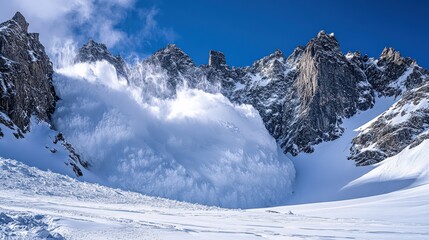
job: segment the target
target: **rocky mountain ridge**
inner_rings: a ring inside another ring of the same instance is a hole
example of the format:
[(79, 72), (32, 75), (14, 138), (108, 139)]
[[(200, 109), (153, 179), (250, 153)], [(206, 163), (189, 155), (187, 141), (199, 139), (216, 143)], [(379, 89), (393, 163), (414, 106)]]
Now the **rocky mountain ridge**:
[[(126, 78), (129, 84), (142, 88), (143, 97), (154, 96), (164, 98), (173, 97), (179, 88), (195, 88), (214, 93), (221, 93), (234, 102), (249, 104), (259, 111), (267, 129), (286, 153), (296, 155), (302, 152), (312, 153), (315, 144), (336, 139), (345, 131), (341, 124), (345, 118), (350, 118), (360, 111), (366, 111), (374, 105), (377, 96), (394, 96), (403, 98), (375, 121), (353, 140), (349, 159), (356, 161), (357, 165), (373, 164), (397, 153), (409, 145), (415, 145), (427, 137), (428, 121), (429, 116), (426, 106), (429, 72), (410, 58), (405, 58), (397, 51), (391, 48), (385, 48), (378, 59), (371, 58), (358, 52), (343, 54), (335, 36), (322, 31), (304, 46), (299, 46), (287, 57), (279, 50), (255, 62), (252, 66), (235, 68), (228, 66), (225, 56), (222, 52), (210, 51), (208, 65), (197, 66), (185, 52), (175, 45), (171, 44), (134, 65), (127, 65), (121, 57), (112, 55), (105, 45), (91, 40), (80, 49), (74, 63), (93, 62), (104, 60), (112, 64), (116, 70), (119, 78)], [(50, 117), (54, 110), (57, 99), (52, 82), (53, 69), (51, 63), (38, 39), (38, 34), (28, 33), (28, 24), (19, 12), (12, 19), (0, 25), (0, 75), (2, 95), (0, 109), (5, 115), (2, 119), (2, 126), (15, 126), (19, 138), (28, 131), (31, 115), (50, 124)], [(399, 115), (409, 117), (399, 123), (394, 121)], [(86, 166), (85, 162), (71, 158), (74, 163)]]
[[(343, 119), (352, 117), (360, 111), (365, 111), (373, 107), (377, 96), (405, 96), (402, 101), (411, 101), (410, 92), (426, 83), (429, 75), (427, 70), (421, 67), (412, 59), (402, 57), (400, 53), (391, 48), (385, 48), (378, 59), (371, 58), (358, 52), (343, 54), (335, 36), (322, 31), (305, 46), (298, 46), (288, 58), (279, 49), (268, 56), (254, 62), (253, 66), (237, 68), (228, 66), (224, 54), (215, 50), (210, 51), (208, 65), (196, 66), (190, 57), (174, 44), (160, 50), (130, 69), (130, 83), (146, 89), (151, 89), (149, 94), (157, 94), (167, 98), (174, 96), (177, 89), (184, 87), (198, 88), (210, 92), (220, 92), (234, 102), (250, 104), (258, 110), (268, 130), (287, 154), (297, 155), (301, 152), (313, 152), (313, 146), (322, 142), (334, 140), (341, 136), (344, 130), (341, 126)], [(416, 128), (405, 143), (399, 137), (383, 143), (378, 137), (364, 138), (362, 134), (354, 139), (349, 159), (355, 160), (357, 165), (366, 165), (376, 163), (398, 152), (414, 141), (415, 135), (426, 128), (420, 126)], [(390, 154), (374, 154), (370, 148), (361, 147), (365, 145), (379, 144)], [(386, 130), (385, 134), (390, 134), (392, 130)]]

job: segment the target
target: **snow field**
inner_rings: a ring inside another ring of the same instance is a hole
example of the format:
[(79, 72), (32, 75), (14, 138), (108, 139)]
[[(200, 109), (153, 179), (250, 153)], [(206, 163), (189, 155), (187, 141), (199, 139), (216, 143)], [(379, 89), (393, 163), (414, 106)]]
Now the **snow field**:
[(78, 181), (69, 177), (36, 169), (19, 162), (0, 158), (0, 180), (5, 184), (0, 186), (0, 239), (11, 239), (11, 230), (17, 234), (15, 239), (33, 239), (50, 234), (58, 239), (229, 239), (399, 239), (426, 239), (429, 235), (429, 223), (428, 218), (429, 210), (428, 185), (372, 197), (335, 202), (309, 204), (246, 210), (231, 210), (178, 202), (159, 198), (144, 196), (140, 194)]

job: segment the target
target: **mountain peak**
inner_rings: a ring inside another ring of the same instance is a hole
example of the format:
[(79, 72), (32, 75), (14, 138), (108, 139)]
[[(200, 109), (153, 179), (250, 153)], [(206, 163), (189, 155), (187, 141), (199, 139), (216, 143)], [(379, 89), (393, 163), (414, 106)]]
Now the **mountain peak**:
[(184, 51), (175, 44), (168, 44), (164, 50), (166, 51), (173, 52), (182, 52)]
[(104, 51), (108, 51), (107, 46), (105, 44), (96, 42), (92, 39), (88, 39), (90, 40), (85, 44), (84, 44), (83, 48), (97, 48)]
[(314, 53), (319, 52), (320, 50), (324, 51), (341, 53), (339, 52), (341, 52), (339, 43), (336, 38), (335, 38), (333, 33), (329, 34), (328, 34), (323, 30), (321, 30), (317, 35), (316, 37), (311, 40), (307, 43), (306, 48), (310, 50)]
[(110, 52), (105, 44), (96, 42), (92, 39), (89, 39), (89, 41), (81, 47), (75, 59), (75, 63), (84, 62), (94, 62), (104, 60), (108, 62), (114, 66), (117, 72), (118, 77), (123, 77), (128, 80), (128, 68), (125, 62), (121, 56), (115, 56)]
[(111, 53), (108, 50), (106, 46), (102, 43), (98, 43), (96, 42), (92, 39), (90, 39), (86, 44), (85, 43), (81, 49), (80, 49), (75, 61), (76, 62), (93, 62), (106, 58), (106, 56), (111, 56), (113, 57)]
[(169, 44), (164, 48), (159, 50), (151, 56), (151, 59), (155, 59), (168, 65), (169, 64), (175, 62), (173, 63), (181, 65), (179, 64), (185, 63), (189, 65), (195, 66), (194, 65), (191, 58), (180, 48), (175, 44)]
[(385, 47), (382, 52), (380, 56), (380, 58), (382, 58), (394, 60), (398, 60), (402, 59), (401, 53), (400, 52), (395, 50), (394, 48), (390, 47)]
[(176, 44), (171, 44), (171, 43), (167, 45), (167, 48), (170, 49), (177, 49), (178, 48)]
[(274, 52), (267, 56), (255, 62), (255, 63), (260, 62), (264, 64), (268, 63), (269, 61), (274, 60), (276, 59), (281, 61), (281, 62), (286, 59), (282, 51), (278, 49), (277, 48)]
[(334, 33), (333, 32), (329, 34), (328, 34), (323, 30), (319, 31), (319, 32), (317, 36), (317, 38), (326, 37), (334, 37)]
[(19, 12), (16, 12), (12, 19), (14, 21), (26, 32), (28, 31), (28, 28), (29, 24), (26, 20), (24, 16), (18, 11)]

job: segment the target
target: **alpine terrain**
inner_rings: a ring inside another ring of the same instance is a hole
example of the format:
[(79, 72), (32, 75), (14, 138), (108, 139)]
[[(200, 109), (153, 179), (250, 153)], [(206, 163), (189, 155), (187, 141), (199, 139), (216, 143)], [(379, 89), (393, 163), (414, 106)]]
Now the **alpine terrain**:
[(112, 54), (105, 44), (90, 40), (71, 55), (67, 65), (54, 65), (36, 33), (28, 33), (29, 22), (18, 12), (0, 26), (0, 239), (332, 239), (428, 239), (429, 232), (429, 71), (418, 65), (416, 61), (389, 47), (385, 48), (378, 57), (371, 57), (358, 51), (344, 54), (335, 35), (321, 31), (304, 46), (299, 46), (288, 56), (278, 50), (246, 67), (230, 67), (224, 53), (212, 49), (208, 55), (208, 64), (198, 65), (178, 45), (170, 44), (145, 58), (127, 62), (119, 55)]

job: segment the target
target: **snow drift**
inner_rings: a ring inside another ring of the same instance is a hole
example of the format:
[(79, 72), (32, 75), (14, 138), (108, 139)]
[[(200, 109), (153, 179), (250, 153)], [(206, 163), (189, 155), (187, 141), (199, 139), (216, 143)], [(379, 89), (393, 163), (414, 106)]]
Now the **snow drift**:
[(411, 187), (429, 183), (429, 140), (426, 140), (417, 146), (413, 147), (409, 146), (396, 155), (388, 158), (382, 162), (375, 164), (376, 168), (350, 183), (347, 187), (352, 187), (362, 185), (366, 185), (380, 183), (386, 183), (390, 185), (398, 185), (404, 187)]
[(104, 184), (167, 198), (211, 205), (246, 208), (274, 205), (283, 203), (291, 192), (291, 187), (295, 174), (294, 166), (284, 155), (266, 129), (257, 111), (249, 105), (234, 105), (227, 98), (220, 94), (212, 94), (193, 89), (180, 89), (175, 98), (165, 99), (144, 96), (142, 87), (130, 86), (122, 79), (118, 79), (114, 67), (105, 61), (93, 63), (81, 63), (56, 70), (55, 82), (56, 90), (61, 99), (53, 118), (54, 124), (92, 165), (91, 171), (97, 174)]

